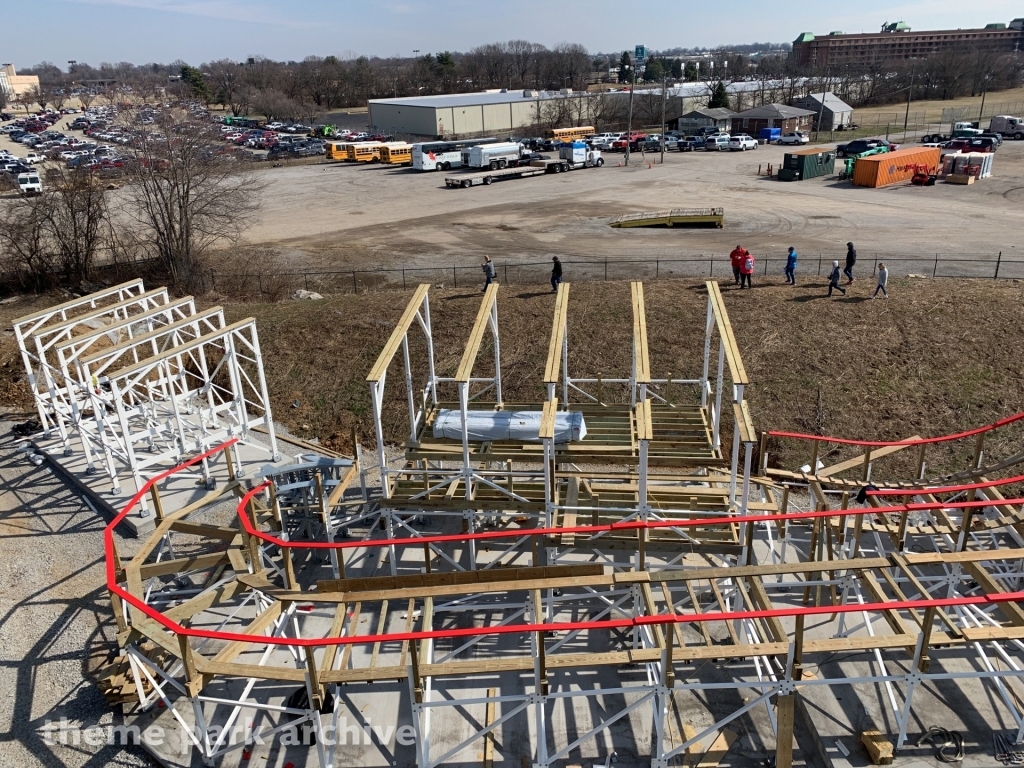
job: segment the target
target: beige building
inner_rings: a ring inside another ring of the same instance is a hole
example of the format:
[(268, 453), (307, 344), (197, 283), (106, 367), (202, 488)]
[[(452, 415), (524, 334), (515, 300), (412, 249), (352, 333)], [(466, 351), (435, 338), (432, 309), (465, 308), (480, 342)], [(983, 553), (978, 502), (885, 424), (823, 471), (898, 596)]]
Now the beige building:
[(30, 93), (35, 89), (39, 87), (39, 79), (36, 75), (22, 76), (17, 75), (13, 64), (4, 64), (0, 69), (0, 88), (11, 98), (25, 95)]

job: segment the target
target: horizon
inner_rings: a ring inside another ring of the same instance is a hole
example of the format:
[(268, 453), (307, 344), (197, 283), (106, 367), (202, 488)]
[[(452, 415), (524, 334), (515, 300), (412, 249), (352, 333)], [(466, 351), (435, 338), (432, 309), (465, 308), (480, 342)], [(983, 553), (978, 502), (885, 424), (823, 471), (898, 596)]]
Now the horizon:
[[(808, 31), (820, 36), (838, 30), (848, 33), (876, 31), (884, 22), (905, 21), (915, 30), (977, 28), (989, 23), (1008, 23), (1024, 14), (1021, 3), (1009, 0), (978, 0), (970, 10), (950, 0), (938, 3), (906, 2), (894, 7), (879, 0), (864, 0), (854, 12), (830, 11), (781, 19), (776, 10), (752, 0), (738, 0), (731, 6), (727, 24), (716, 9), (703, 7), (682, 12), (650, 29), (644, 16), (617, 20), (618, 4), (603, 0), (587, 5), (595, 20), (588, 32), (578, 28), (568, 37), (558, 24), (540, 24), (524, 33), (531, 20), (550, 16), (549, 7), (534, 0), (480, 14), (479, 7), (464, 0), (443, 0), (434, 3), (400, 0), (382, 6), (349, 8), (322, 0), (305, 0), (285, 10), (270, 0), (51, 0), (49, 17), (63, 20), (59, 27), (49, 26), (44, 37), (7, 40), (0, 57), (22, 71), (48, 60), (66, 72), (70, 60), (97, 66), (104, 62), (167, 63), (181, 60), (194, 65), (226, 58), (238, 61), (261, 55), (275, 60), (300, 61), (308, 55), (381, 58), (420, 56), (445, 50), (463, 53), (485, 44), (523, 37), (551, 48), (562, 42), (580, 43), (592, 54), (621, 52), (641, 43), (652, 51), (751, 44), (740, 40), (785, 43)], [(5, 14), (10, 29), (32, 29), (39, 23), (30, 4), (18, 4)]]

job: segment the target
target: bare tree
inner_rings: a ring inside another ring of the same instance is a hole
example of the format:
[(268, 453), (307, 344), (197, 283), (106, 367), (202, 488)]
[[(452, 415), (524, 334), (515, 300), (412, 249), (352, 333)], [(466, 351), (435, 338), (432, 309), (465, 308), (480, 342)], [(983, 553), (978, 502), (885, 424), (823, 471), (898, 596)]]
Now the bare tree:
[(23, 289), (39, 291), (52, 287), (56, 276), (56, 262), (49, 242), (47, 202), (44, 196), (17, 201), (13, 204), (0, 207), (0, 272), (6, 281), (13, 283)]
[(46, 220), (57, 262), (65, 280), (70, 284), (75, 285), (88, 278), (98, 253), (102, 250), (107, 227), (108, 209), (104, 184), (88, 171), (81, 169), (55, 168), (55, 174), (48, 175), (50, 189), (46, 194)]
[(167, 110), (152, 127), (153, 131), (140, 134), (137, 145), (137, 158), (130, 175), (131, 183), (126, 187), (127, 213), (137, 222), (139, 242), (149, 243), (170, 274), (173, 282), (179, 288), (196, 291), (204, 290), (204, 262), (213, 247), (237, 240), (258, 208), (258, 196), (261, 186), (254, 173), (231, 158), (219, 155), (215, 149), (218, 132), (212, 124), (191, 122), (188, 115)]

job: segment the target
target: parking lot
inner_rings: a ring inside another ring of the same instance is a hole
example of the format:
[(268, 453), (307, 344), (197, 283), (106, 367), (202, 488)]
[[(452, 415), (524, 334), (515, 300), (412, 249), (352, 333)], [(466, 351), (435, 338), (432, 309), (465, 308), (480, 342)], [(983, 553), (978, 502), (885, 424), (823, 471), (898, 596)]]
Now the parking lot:
[[(1009, 258), (1024, 247), (1017, 234), (1024, 223), (1024, 142), (1006, 141), (995, 155), (994, 176), (967, 187), (941, 183), (925, 188), (903, 184), (881, 189), (856, 187), (833, 176), (786, 183), (757, 174), (779, 166), (786, 148), (772, 145), (745, 152), (667, 152), (662, 166), (658, 155), (632, 156), (628, 168), (621, 153), (607, 153), (605, 167), (509, 181), (466, 189), (446, 189), (444, 175), (375, 165), (333, 164), (259, 170), (266, 182), (260, 219), (247, 233), (252, 242), (279, 242), (297, 266), (316, 268), (362, 268), (472, 263), (484, 254), (511, 260), (534, 259), (554, 254), (580, 258), (663, 258), (712, 253), (725, 254), (739, 242), (754, 252), (783, 254), (791, 244), (804, 254), (845, 252), (845, 243), (853, 240), (862, 253), (932, 256), (937, 253)], [(692, 207), (724, 207), (725, 229), (611, 229), (608, 220), (625, 213)]]

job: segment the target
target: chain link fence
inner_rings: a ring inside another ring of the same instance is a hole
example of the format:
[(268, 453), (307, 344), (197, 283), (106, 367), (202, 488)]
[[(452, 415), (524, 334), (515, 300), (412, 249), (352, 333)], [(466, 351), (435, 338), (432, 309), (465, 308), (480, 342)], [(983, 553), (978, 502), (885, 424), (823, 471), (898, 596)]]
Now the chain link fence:
[[(233, 274), (211, 271), (209, 283), (214, 290), (241, 300), (275, 301), (303, 290), (325, 294), (360, 293), (379, 290), (407, 290), (421, 283), (448, 288), (481, 288), (484, 280), (480, 265), (392, 268), (372, 270), (309, 271)], [(568, 282), (588, 282), (612, 280), (655, 280), (667, 278), (727, 278), (733, 275), (728, 255), (701, 254), (673, 259), (648, 259), (562, 260), (564, 279)], [(858, 275), (875, 274), (879, 262), (885, 262), (891, 277), (905, 277), (987, 279), (1024, 279), (1024, 259), (1004, 258), (1001, 252), (995, 256), (973, 255), (916, 255), (860, 254), (856, 271)], [(532, 288), (550, 284), (551, 261), (501, 263), (496, 261), (496, 280), (506, 286)], [(845, 253), (800, 255), (797, 267), (797, 277), (828, 277), (834, 260), (845, 266)], [(786, 256), (756, 255), (755, 277), (782, 276), (787, 260)]]

